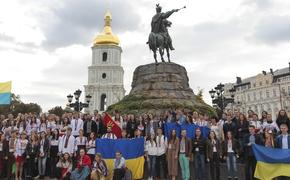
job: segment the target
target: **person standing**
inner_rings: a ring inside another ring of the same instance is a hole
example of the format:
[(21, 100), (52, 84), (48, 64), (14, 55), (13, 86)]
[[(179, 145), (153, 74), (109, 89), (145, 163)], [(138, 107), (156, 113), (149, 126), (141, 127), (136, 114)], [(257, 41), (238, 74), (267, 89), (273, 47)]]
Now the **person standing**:
[(249, 133), (249, 121), (247, 120), (245, 115), (244, 114), (240, 114), (238, 119), (237, 122), (237, 134), (236, 138), (237, 138), (239, 142), (242, 147), (242, 152), (240, 152), (240, 154), (242, 162), (244, 162), (245, 158), (243, 149), (244, 141), (245, 136)]
[(40, 137), (39, 144), (39, 148), (38, 165), (39, 179), (44, 179), (46, 167), (46, 161), (48, 156), (49, 148), (49, 141), (46, 137), (46, 133), (45, 132), (41, 132)]
[(290, 124), (290, 120), (285, 110), (284, 111), (283, 109), (279, 111), (278, 116), (276, 120), (277, 126), (280, 127), (282, 123), (283, 124), (286, 124), (289, 128)]
[(79, 130), (82, 129), (83, 129), (83, 121), (80, 117), (79, 119), (79, 113), (77, 112), (75, 112), (73, 116), (73, 120), (72, 118), (71, 123), (72, 132), (71, 134), (76, 138), (78, 135), (79, 137)]
[(255, 127), (254, 125), (250, 125), (249, 128), (249, 134), (245, 136), (244, 140), (244, 144), (245, 160), (246, 176), (246, 180), (254, 180), (254, 175), (256, 164), (256, 160), (252, 149), (252, 145), (255, 144), (262, 144), (259, 134), (258, 136), (255, 131)]
[(49, 152), (50, 156), (50, 168), (51, 176), (49, 177), (53, 178), (54, 178), (54, 177), (56, 173), (56, 167), (55, 165), (58, 161), (58, 155), (59, 149), (58, 151), (59, 143), (59, 131), (57, 128), (53, 130), (52, 139), (51, 137), (50, 144), (50, 151), (49, 149), (50, 153)]
[(179, 125), (183, 125), (186, 124), (186, 116), (184, 114), (183, 110), (180, 110), (180, 109), (176, 111), (176, 116), (177, 122)]
[(74, 136), (71, 135), (72, 130), (69, 126), (66, 130), (66, 135), (63, 135), (60, 140), (59, 143), (59, 154), (69, 153), (71, 157), (73, 157), (74, 149), (75, 145), (74, 147), (75, 140)]
[(75, 157), (78, 153), (79, 154), (80, 149), (85, 149), (86, 147), (87, 141), (87, 137), (84, 137), (84, 133), (83, 129), (80, 129), (79, 131), (79, 135), (80, 136), (76, 137), (75, 142)]
[(207, 161), (209, 162), (210, 166), (210, 170), (211, 180), (220, 180), (220, 159), (222, 156), (221, 146), (221, 142), (217, 137), (215, 133), (215, 131), (211, 131), (209, 135), (209, 138), (207, 144)]
[(205, 159), (207, 156), (207, 141), (206, 139), (202, 137), (201, 131), (198, 127), (195, 131), (195, 138), (193, 139), (192, 146), (192, 151), (194, 155), (195, 167), (195, 179), (198, 180), (206, 180), (207, 178), (206, 172), (205, 169)]
[(4, 132), (0, 132), (0, 178), (5, 178), (7, 175), (7, 173), (6, 169), (8, 157), (9, 149), (8, 141), (6, 139), (4, 134), (2, 133)]
[(255, 132), (259, 134), (260, 133), (263, 131), (262, 124), (260, 120), (258, 119), (258, 115), (257, 114), (253, 114), (253, 117), (251, 121), (249, 121), (249, 125), (253, 125), (255, 128)]
[(89, 136), (89, 138), (86, 145), (87, 153), (90, 158), (91, 158), (91, 162), (93, 162), (95, 157), (96, 147), (96, 143), (95, 145), (96, 141), (96, 137), (94, 132), (91, 132)]
[(237, 125), (236, 123), (232, 121), (232, 118), (230, 114), (228, 113), (226, 116), (226, 120), (223, 125), (223, 130), (225, 137), (227, 134), (227, 132), (231, 131), (234, 138), (235, 137), (237, 136)]
[(89, 137), (90, 133), (94, 132), (96, 135), (98, 132), (98, 127), (95, 121), (93, 121), (91, 116), (89, 115), (84, 116), (86, 117), (83, 127), (84, 132), (84, 136)]
[(28, 140), (26, 138), (26, 133), (27, 132), (23, 131), (19, 139), (17, 139), (15, 147), (16, 166), (15, 179), (18, 180), (22, 180), (23, 170), (23, 166), (25, 158), (25, 153), (26, 147), (28, 143)]
[(168, 175), (172, 177), (172, 180), (175, 180), (177, 175), (178, 175), (178, 162), (179, 144), (179, 140), (176, 134), (176, 130), (174, 129), (173, 129), (170, 134), (170, 137), (168, 142), (167, 155), (168, 171)]
[(156, 134), (158, 126), (158, 122), (154, 119), (152, 114), (149, 114), (147, 120), (147, 122), (145, 126), (145, 133), (146, 137), (148, 137), (152, 134)]
[(137, 124), (135, 118), (136, 117), (132, 114), (130, 115), (129, 115), (128, 119), (129, 117), (129, 119), (126, 126), (127, 135), (129, 138), (133, 138), (134, 137), (134, 133), (137, 128)]
[(210, 128), (212, 132), (213, 130), (215, 134), (217, 139), (222, 140), (224, 136), (223, 137), (223, 132), (222, 128), (218, 123), (218, 119), (217, 117), (213, 117), (212, 116), (211, 121)]
[(275, 136), (280, 130), (279, 127), (278, 127), (276, 122), (274, 120), (273, 122), (272, 115), (268, 113), (267, 116), (266, 122), (265, 120), (262, 125), (264, 131), (268, 131), (271, 130)]
[(152, 134), (148, 137), (148, 139), (145, 144), (145, 152), (147, 164), (148, 172), (148, 176), (149, 176), (148, 180), (153, 180), (153, 177), (154, 179), (156, 172), (155, 174), (156, 161), (157, 151), (157, 147), (156, 143), (155, 136), (156, 135)]
[(239, 159), (240, 146), (239, 142), (234, 138), (231, 131), (228, 131), (226, 135), (226, 138), (222, 145), (223, 152), (223, 156), (227, 163), (227, 168), (228, 180), (230, 180), (233, 178), (236, 180), (238, 179), (237, 174), (237, 166), (236, 161), (238, 157)]
[(184, 128), (181, 132), (181, 136), (179, 148), (179, 161), (181, 168), (182, 179), (185, 180), (189, 180), (190, 178), (190, 171), (189, 162), (191, 155), (192, 151), (191, 147), (192, 148), (191, 140), (188, 138), (187, 137), (187, 133), (185, 129)]
[(159, 180), (161, 177), (161, 168), (162, 166), (163, 175), (166, 180), (167, 178), (167, 164), (166, 159), (167, 143), (167, 139), (163, 134), (162, 128), (160, 126), (157, 130), (157, 135), (156, 139), (157, 147), (156, 167), (156, 176)]
[[(280, 125), (281, 135), (279, 135), (276, 139), (276, 148), (283, 149), (290, 149), (290, 135), (288, 133), (288, 128), (287, 124), (282, 124)], [(280, 179), (278, 180), (286, 180), (290, 178), (282, 176), (278, 178)]]
[(38, 140), (36, 135), (32, 134), (31, 136), (30, 134), (30, 140), (27, 146), (25, 151), (27, 167), (26, 170), (26, 178), (29, 179), (33, 179), (38, 173), (36, 172), (37, 168), (36, 169), (37, 156), (39, 153), (39, 147)]
[(15, 147), (17, 140), (17, 134), (16, 134), (17, 132), (15, 130), (11, 132), (11, 136), (9, 140), (9, 145), (8, 162), (7, 168), (6, 170), (7, 174), (7, 178), (10, 179), (12, 178), (12, 170), (13, 164), (14, 164), (16, 159), (14, 155), (15, 151)]

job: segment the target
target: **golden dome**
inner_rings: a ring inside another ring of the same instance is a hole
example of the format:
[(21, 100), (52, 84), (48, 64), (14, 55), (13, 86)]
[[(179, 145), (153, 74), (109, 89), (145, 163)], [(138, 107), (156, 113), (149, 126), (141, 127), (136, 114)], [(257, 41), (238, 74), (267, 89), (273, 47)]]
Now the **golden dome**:
[(113, 34), (111, 27), (111, 24), (112, 18), (111, 14), (108, 10), (105, 15), (104, 20), (105, 23), (104, 28), (101, 34), (98, 35), (94, 40), (94, 45), (107, 44), (119, 45), (120, 42), (117, 36)]

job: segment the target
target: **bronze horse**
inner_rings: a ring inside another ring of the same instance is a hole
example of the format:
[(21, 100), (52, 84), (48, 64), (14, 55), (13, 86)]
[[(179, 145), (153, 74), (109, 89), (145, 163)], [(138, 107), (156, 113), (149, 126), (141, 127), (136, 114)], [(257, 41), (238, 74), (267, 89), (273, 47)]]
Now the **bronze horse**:
[(167, 42), (165, 38), (162, 34), (156, 33), (151, 32), (149, 35), (149, 39), (148, 42), (150, 50), (154, 51), (153, 52), (153, 55), (156, 63), (158, 63), (157, 58), (157, 51), (158, 49), (161, 59), (162, 62), (165, 62), (163, 57), (164, 53), (164, 49), (166, 50), (167, 54), (168, 62), (170, 62), (170, 58), (169, 47)]

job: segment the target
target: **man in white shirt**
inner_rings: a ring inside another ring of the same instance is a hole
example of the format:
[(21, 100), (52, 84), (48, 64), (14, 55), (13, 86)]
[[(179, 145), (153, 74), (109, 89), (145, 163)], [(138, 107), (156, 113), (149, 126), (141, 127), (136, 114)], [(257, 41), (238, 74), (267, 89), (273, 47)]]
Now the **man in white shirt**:
[(75, 112), (73, 116), (73, 119), (71, 121), (72, 135), (75, 137), (79, 136), (79, 130), (82, 129), (83, 129), (83, 120), (79, 118), (79, 113), (77, 112)]
[(74, 136), (71, 135), (72, 130), (69, 126), (66, 131), (66, 135), (62, 136), (59, 142), (59, 152), (60, 154), (69, 153), (71, 156), (72, 158), (74, 151), (75, 144), (75, 140)]
[(107, 128), (107, 133), (102, 136), (102, 139), (117, 139), (117, 136), (112, 132), (112, 128), (113, 127), (109, 126)]
[(156, 142), (157, 146), (157, 150), (156, 165), (156, 177), (160, 179), (161, 179), (161, 169), (160, 169), (162, 166), (164, 178), (166, 179), (167, 171), (166, 152), (167, 150), (167, 139), (163, 134), (162, 129), (159, 127), (157, 130)]

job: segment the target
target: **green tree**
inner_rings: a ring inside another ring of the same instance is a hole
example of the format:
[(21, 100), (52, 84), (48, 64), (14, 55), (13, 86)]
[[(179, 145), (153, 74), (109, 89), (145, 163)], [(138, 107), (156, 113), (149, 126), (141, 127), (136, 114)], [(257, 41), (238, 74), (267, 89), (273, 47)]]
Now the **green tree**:
[(57, 106), (47, 111), (51, 114), (54, 114), (60, 117), (65, 113), (65, 111), (61, 106)]
[(198, 91), (196, 97), (197, 101), (202, 102), (204, 103), (203, 96), (203, 89), (198, 89)]
[(41, 105), (39, 105), (35, 103), (27, 103), (22, 102), (19, 95), (16, 95), (12, 93), (11, 98), (11, 104), (9, 105), (0, 105), (0, 114), (2, 114), (6, 115), (10, 113), (11, 113), (15, 116), (17, 116), (18, 113), (30, 113), (30, 112), (39, 114), (42, 110), (40, 106)]

